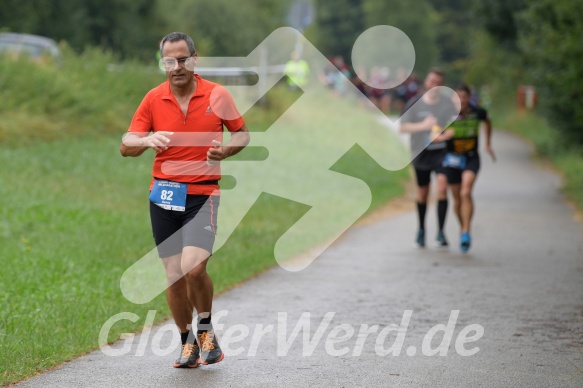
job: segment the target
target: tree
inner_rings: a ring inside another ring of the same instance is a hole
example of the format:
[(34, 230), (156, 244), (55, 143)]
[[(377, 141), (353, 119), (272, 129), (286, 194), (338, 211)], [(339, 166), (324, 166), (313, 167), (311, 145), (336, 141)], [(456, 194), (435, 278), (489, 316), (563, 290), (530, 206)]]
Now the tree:
[(426, 0), (417, 0), (414, 2), (407, 0), (394, 0), (390, 2), (382, 0), (363, 0), (365, 23), (366, 27), (370, 27), (376, 25), (389, 25), (401, 29), (410, 39), (415, 47), (416, 55), (416, 60), (415, 69), (419, 72), (426, 72), (429, 68), (437, 65), (439, 54), (439, 49), (436, 43), (437, 33), (436, 16), (433, 8)]
[(436, 43), (439, 49), (440, 55), (440, 61), (444, 63), (450, 63), (468, 58), (472, 44), (471, 39), (478, 26), (475, 19), (475, 15), (472, 8), (471, 3), (465, 0), (432, 0), (431, 3), (435, 9), (437, 14), (436, 29)]
[(58, 41), (65, 40), (77, 51), (82, 51), (87, 45), (98, 46), (114, 51), (122, 58), (133, 57), (148, 59), (153, 58), (152, 49), (156, 44), (162, 30), (161, 17), (156, 11), (156, 3), (149, 0), (86, 0), (81, 2), (65, 0), (54, 0), (50, 1), (36, 0), (29, 0), (24, 2), (16, 0), (1, 0), (0, 5), (0, 25), (14, 32), (38, 34), (52, 38)]
[(527, 0), (484, 0), (476, 3), (475, 14), (475, 20), (480, 23), (491, 36), (501, 45), (507, 49), (513, 50), (517, 49), (517, 40), (518, 36), (517, 19), (520, 12), (526, 9), (528, 3)]
[(291, 1), (247, 0), (243, 6), (235, 4), (232, 0), (192, 0), (188, 1), (180, 0), (164, 1), (162, 7), (173, 10), (165, 13), (165, 24), (172, 30), (178, 30), (191, 35), (202, 55), (207, 56), (245, 56), (264, 40), (275, 29), (285, 25), (285, 14)]
[(583, 66), (583, 41), (583, 2), (566, 0), (540, 0), (530, 4), (527, 10), (518, 16), (518, 44), (525, 57), (532, 80), (539, 90), (541, 104), (547, 117), (551, 123), (563, 132), (567, 142), (576, 142), (583, 145), (583, 132), (582, 128), (583, 118)]
[(310, 30), (309, 38), (313, 39), (315, 45), (325, 56), (334, 56), (339, 55), (343, 56), (345, 60), (350, 61), (352, 47), (357, 38), (365, 29), (365, 20), (363, 6), (363, 0), (315, 0), (315, 12), (316, 16), (314, 25)]

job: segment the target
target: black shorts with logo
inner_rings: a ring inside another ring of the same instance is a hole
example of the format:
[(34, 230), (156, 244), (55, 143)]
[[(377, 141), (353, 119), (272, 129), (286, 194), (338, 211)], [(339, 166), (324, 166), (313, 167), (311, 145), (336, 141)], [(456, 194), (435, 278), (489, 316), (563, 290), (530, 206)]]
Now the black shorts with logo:
[(445, 149), (439, 149), (437, 150), (424, 150), (413, 160), (413, 164), (415, 171), (418, 186), (425, 186), (429, 185), (431, 178), (431, 173), (433, 170), (437, 174), (441, 174), (445, 173), (444, 168), (442, 165), (443, 159), (445, 155)]
[(220, 200), (220, 196), (196, 195), (187, 195), (185, 208), (184, 212), (163, 209), (150, 201), (150, 215), (153, 234), (159, 256), (163, 258), (180, 254), (184, 246), (195, 246), (206, 250), (212, 254), (217, 228), (217, 213)]
[(448, 184), (460, 184), (462, 179), (462, 173), (467, 170), (472, 171), (477, 175), (480, 168), (480, 159), (479, 154), (475, 153), (466, 156), (466, 163), (463, 169), (448, 167), (443, 167), (445, 173), (447, 177)]

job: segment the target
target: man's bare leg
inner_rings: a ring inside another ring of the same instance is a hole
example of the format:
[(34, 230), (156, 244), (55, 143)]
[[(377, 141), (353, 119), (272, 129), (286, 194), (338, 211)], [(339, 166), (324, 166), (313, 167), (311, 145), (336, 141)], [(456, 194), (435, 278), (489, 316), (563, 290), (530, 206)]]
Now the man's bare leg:
[(181, 333), (187, 333), (192, 322), (194, 307), (188, 296), (187, 286), (187, 282), (183, 274), (181, 267), (181, 254), (162, 259), (163, 260), (169, 285), (166, 292), (167, 301), (176, 324)]
[(461, 230), (463, 234), (465, 232), (470, 233), (470, 228), (471, 221), (474, 211), (474, 205), (473, 201), (472, 192), (476, 177), (476, 175), (473, 171), (467, 170), (462, 173), (462, 180), (460, 193), (461, 201)]
[(461, 184), (451, 184), (450, 187), (452, 194), (454, 203), (453, 204), (453, 209), (459, 222), (461, 228), (462, 223), (461, 210), (461, 194), (460, 196), (461, 188)]
[(211, 279), (207, 272), (206, 266), (211, 253), (199, 247), (188, 246), (183, 248), (181, 268), (185, 276), (184, 278), (187, 285), (187, 296), (199, 315), (204, 314), (210, 314), (212, 307), (212, 301), (214, 293), (214, 287)]

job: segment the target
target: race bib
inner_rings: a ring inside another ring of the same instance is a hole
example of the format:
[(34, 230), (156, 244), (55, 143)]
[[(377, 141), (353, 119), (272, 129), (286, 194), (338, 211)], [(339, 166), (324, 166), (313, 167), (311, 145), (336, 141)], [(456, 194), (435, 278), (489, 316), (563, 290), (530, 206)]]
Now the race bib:
[(155, 180), (149, 198), (151, 202), (164, 209), (176, 211), (185, 211), (187, 191), (187, 184), (169, 181), (160, 180)]
[(466, 165), (467, 157), (464, 155), (459, 155), (451, 153), (447, 153), (444, 158), (443, 165), (444, 167), (448, 167), (460, 169), (464, 169)]

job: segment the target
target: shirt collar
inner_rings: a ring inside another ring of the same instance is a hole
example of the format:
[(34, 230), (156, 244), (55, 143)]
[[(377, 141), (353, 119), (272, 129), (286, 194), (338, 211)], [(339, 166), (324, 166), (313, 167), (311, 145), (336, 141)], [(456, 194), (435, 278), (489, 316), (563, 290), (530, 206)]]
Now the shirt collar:
[[(197, 81), (197, 87), (194, 94), (193, 94), (192, 98), (204, 95), (205, 94), (206, 86), (207, 86), (205, 81), (199, 75), (195, 73), (194, 75)], [(168, 80), (165, 81), (165, 86), (163, 89), (162, 94), (162, 98), (165, 99), (173, 99), (174, 97), (172, 93), (170, 88), (170, 84)]]

